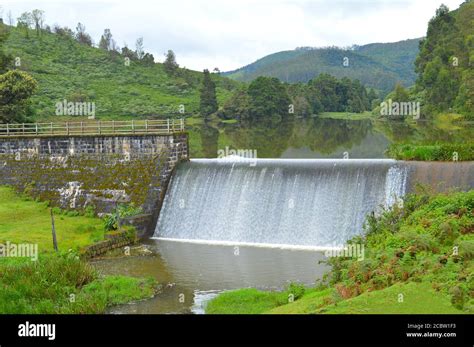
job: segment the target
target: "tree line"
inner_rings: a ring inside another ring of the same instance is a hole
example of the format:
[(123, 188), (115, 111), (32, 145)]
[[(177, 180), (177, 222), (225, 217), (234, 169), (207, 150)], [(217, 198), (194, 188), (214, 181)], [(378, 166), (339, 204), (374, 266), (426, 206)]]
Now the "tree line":
[(325, 112), (349, 112), (360, 113), (371, 109), (373, 103), (379, 102), (377, 94), (373, 89), (367, 92), (366, 88), (357, 80), (351, 80), (347, 78), (338, 79), (328, 74), (322, 74), (307, 83), (286, 84), (273, 77), (259, 77), (252, 81), (248, 86), (244, 86), (237, 90), (218, 112), (218, 116), (225, 119), (256, 119), (271, 116), (278, 116), (285, 117), (293, 115), (304, 117)]

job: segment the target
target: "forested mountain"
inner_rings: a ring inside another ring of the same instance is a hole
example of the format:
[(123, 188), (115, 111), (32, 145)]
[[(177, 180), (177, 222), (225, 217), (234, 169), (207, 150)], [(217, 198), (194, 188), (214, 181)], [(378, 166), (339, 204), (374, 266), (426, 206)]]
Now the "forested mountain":
[(229, 77), (241, 81), (250, 81), (259, 76), (265, 76), (276, 77), (285, 82), (307, 82), (323, 73), (327, 73), (338, 78), (346, 77), (359, 80), (368, 87), (377, 89), (385, 93), (392, 90), (398, 81), (407, 86), (414, 84), (416, 77), (413, 64), (418, 53), (419, 38), (392, 43), (377, 43), (360, 46), (354, 46), (350, 51), (338, 48), (298, 49), (291, 51), (284, 51), (269, 55), (251, 64), (237, 70), (225, 73)]
[[(92, 46), (90, 37), (82, 31), (75, 33), (68, 28), (43, 29), (38, 32), (20, 25), (14, 27), (1, 24), (8, 36), (0, 48), (11, 58), (9, 69), (25, 71), (37, 81), (37, 88), (31, 99), (32, 119), (43, 119), (55, 115), (56, 103), (61, 102), (65, 99), (69, 102), (95, 102), (96, 116), (103, 117), (135, 116), (152, 117), (160, 117), (179, 116), (199, 113), (200, 105), (200, 90), (203, 78), (203, 73), (180, 68), (173, 62), (166, 64), (154, 63), (152, 56), (142, 51), (136, 52), (124, 47), (121, 52), (102, 40), (98, 48)], [(239, 83), (212, 73), (211, 77), (216, 85), (217, 99), (221, 102), (226, 100)]]
[(419, 55), (416, 61), (416, 70), (419, 75), (414, 93), (418, 95), (423, 101), (425, 110), (432, 113), (456, 111), (474, 120), (474, 1), (466, 1), (456, 10), (450, 12), (448, 8), (443, 5), (436, 11), (436, 15), (429, 21), (426, 39), (421, 42)]

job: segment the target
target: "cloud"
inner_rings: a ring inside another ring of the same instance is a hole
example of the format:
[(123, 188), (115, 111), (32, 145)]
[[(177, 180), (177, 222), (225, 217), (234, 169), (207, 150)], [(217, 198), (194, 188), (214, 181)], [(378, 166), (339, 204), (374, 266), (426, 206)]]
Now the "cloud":
[(127, 43), (129, 47), (134, 47), (136, 38), (144, 36), (145, 50), (153, 53), (157, 61), (162, 61), (164, 52), (173, 48), (181, 65), (198, 70), (217, 67), (224, 71), (237, 68), (250, 63), (268, 54), (301, 46), (325, 46), (332, 45), (345, 46), (375, 42), (391, 42), (425, 35), (428, 21), (442, 1), (452, 9), (457, 8), (463, 0), (378, 0), (241, 0), (161, 0), (149, 1), (141, 0), (127, 1), (111, 0), (93, 1), (89, 0), (75, 1), (44, 0), (39, 4), (33, 1), (3, 0), (4, 12), (11, 10), (15, 18), (23, 12), (39, 7), (46, 12), (46, 22), (51, 25), (55, 23), (75, 28), (78, 22), (84, 23), (97, 43), (104, 28), (109, 28), (120, 47)]

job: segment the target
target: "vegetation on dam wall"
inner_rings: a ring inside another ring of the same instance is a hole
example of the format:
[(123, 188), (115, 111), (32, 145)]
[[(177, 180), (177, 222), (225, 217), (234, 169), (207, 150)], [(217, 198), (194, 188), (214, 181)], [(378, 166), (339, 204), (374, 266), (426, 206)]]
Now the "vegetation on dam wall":
[(101, 207), (96, 204), (109, 205), (109, 210), (117, 201), (133, 203), (137, 206), (141, 206), (145, 203), (150, 185), (154, 184), (156, 189), (160, 187), (160, 179), (155, 179), (166, 163), (164, 156), (154, 155), (143, 155), (126, 161), (123, 156), (115, 155), (85, 155), (62, 157), (57, 158), (48, 156), (23, 156), (19, 161), (15, 155), (2, 156), (2, 161), (7, 164), (2, 168), (2, 183), (11, 185), (37, 199), (50, 202), (56, 206), (73, 209), (82, 209), (88, 206)]
[(166, 182), (173, 168), (179, 161), (188, 157), (186, 133), (162, 136), (155, 135), (143, 136), (89, 136), (30, 138), (0, 138), (0, 184), (12, 185), (18, 190), (42, 201), (48, 201), (54, 206), (70, 209), (79, 209), (92, 208), (97, 212), (110, 212), (119, 203), (127, 203), (143, 208), (146, 213), (152, 213), (161, 197), (162, 187)]
[(432, 194), (424, 190), (405, 197), (403, 206), (396, 205), (377, 216), (369, 217), (366, 224), (365, 235), (354, 238), (347, 245), (361, 245), (365, 251), (362, 261), (359, 257), (338, 256), (328, 257), (328, 263), (333, 267), (318, 287), (304, 290), (304, 294), (293, 295), (294, 302), (281, 304), (281, 293), (264, 293), (257, 291), (240, 290), (225, 293), (210, 302), (207, 312), (215, 313), (357, 313), (474, 313), (474, 190), (467, 192), (454, 192), (443, 194)]

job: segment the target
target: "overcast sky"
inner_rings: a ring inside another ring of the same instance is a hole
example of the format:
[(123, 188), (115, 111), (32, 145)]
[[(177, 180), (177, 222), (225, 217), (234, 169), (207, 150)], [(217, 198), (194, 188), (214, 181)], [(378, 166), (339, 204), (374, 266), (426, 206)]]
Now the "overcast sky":
[(85, 23), (87, 31), (97, 44), (104, 28), (109, 28), (120, 47), (127, 43), (130, 48), (134, 47), (136, 39), (140, 36), (144, 37), (145, 50), (152, 53), (157, 61), (163, 61), (165, 50), (174, 49), (179, 65), (197, 70), (218, 67), (224, 72), (250, 63), (268, 54), (301, 46), (345, 46), (378, 42), (391, 42), (425, 36), (427, 23), (441, 3), (445, 3), (451, 9), (457, 8), (464, 0), (231, 0), (109, 0), (93, 1), (87, 0), (75, 1), (45, 0), (39, 1), (1, 0), (4, 18), (10, 10), (15, 18), (23, 12), (38, 8), (45, 11), (46, 23), (50, 25), (55, 23), (75, 29), (77, 22)]

